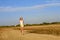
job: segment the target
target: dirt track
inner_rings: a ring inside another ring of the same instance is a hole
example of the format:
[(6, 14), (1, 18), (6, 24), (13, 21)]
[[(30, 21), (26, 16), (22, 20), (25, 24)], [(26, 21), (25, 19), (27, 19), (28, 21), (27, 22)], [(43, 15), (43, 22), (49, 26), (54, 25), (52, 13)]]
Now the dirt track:
[(23, 34), (22, 36), (20, 30), (7, 29), (3, 29), (5, 30), (1, 30), (0, 33), (0, 40), (60, 40), (60, 36), (56, 36), (50, 35), (40, 34), (28, 33), (25, 32), (24, 36)]

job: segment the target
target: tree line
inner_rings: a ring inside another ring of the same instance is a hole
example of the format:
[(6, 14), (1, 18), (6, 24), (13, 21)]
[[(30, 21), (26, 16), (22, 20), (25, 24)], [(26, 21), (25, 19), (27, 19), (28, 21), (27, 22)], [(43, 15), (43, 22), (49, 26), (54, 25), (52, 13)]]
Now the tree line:
[[(42, 22), (44, 23), (36, 24), (26, 24), (23, 26), (35, 26), (44, 25), (55, 24), (60, 24), (60, 22), (53, 22), (49, 23), (47, 22)], [(20, 26), (20, 24), (15, 25), (18, 26)]]
[[(60, 22), (52, 22), (50, 23), (46, 22), (42, 22), (44, 23), (36, 24), (24, 24), (24, 26), (36, 26), (45, 25), (56, 24), (60, 24)], [(17, 24), (17, 25), (5, 26), (0, 26), (1, 27), (20, 27), (20, 24)]]

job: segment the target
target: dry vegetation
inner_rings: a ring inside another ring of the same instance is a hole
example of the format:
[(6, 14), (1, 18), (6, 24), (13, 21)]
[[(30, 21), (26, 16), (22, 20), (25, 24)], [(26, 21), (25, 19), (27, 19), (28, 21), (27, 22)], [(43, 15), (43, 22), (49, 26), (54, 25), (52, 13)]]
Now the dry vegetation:
[(43, 40), (60, 40), (60, 24), (53, 24), (51, 25), (47, 25), (35, 26), (30, 26), (24, 27), (24, 30), (26, 30), (24, 35), (23, 35), (22, 39), (21, 39), (21, 35), (20, 28), (18, 27), (14, 27), (4, 28), (0, 28), (0, 40), (40, 40), (40, 39)]
[[(60, 24), (54, 24), (50, 25), (46, 25), (36, 26), (30, 26), (24, 27), (25, 30), (29, 30), (26, 32), (32, 33), (43, 34), (47, 34), (51, 35), (60, 36)], [(19, 28), (15, 28), (13, 29), (20, 30)]]
[(39, 27), (39, 28), (27, 31), (30, 33), (34, 33), (43, 34), (48, 34), (53, 35), (60, 36), (60, 27)]

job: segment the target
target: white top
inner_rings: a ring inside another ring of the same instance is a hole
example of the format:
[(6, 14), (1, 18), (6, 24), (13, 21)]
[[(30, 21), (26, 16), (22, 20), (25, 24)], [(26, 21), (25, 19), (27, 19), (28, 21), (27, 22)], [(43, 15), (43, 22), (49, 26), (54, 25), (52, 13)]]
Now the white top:
[(24, 27), (24, 25), (23, 21), (20, 21), (20, 26), (23, 27)]

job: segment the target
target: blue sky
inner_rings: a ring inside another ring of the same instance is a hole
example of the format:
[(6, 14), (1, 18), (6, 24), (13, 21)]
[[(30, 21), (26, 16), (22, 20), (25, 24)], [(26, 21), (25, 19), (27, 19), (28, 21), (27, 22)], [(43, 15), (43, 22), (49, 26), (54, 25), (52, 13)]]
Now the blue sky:
[(19, 20), (20, 16), (23, 16), (24, 20), (24, 23), (26, 24), (30, 23), (29, 24), (37, 23), (50, 22), (57, 22), (55, 21), (60, 22), (60, 0), (0, 0), (0, 25), (14, 25), (19, 24)]

